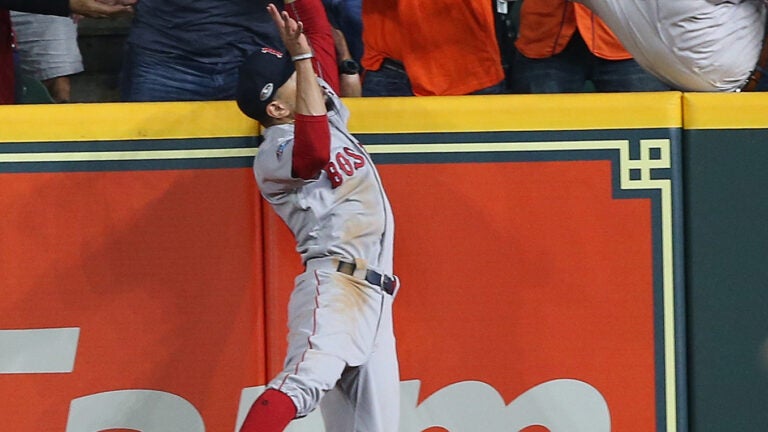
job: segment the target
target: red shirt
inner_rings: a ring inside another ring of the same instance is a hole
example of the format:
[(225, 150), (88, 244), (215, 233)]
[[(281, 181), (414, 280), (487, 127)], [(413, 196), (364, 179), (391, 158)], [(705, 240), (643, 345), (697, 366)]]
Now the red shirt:
[(527, 57), (536, 59), (547, 58), (560, 53), (571, 39), (574, 33), (578, 30), (590, 51), (596, 56), (608, 60), (623, 60), (632, 58), (604, 22), (591, 11), (584, 6), (567, 0), (535, 0), (523, 2), (520, 11), (520, 25), (518, 38), (515, 44), (518, 50)]
[(298, 0), (286, 5), (285, 9), (292, 18), (303, 22), (304, 32), (311, 47), (314, 56), (312, 61), (316, 74), (330, 85), (335, 92), (339, 93), (339, 86), (338, 67), (332, 29), (323, 6), (320, 0)]
[(14, 103), (15, 95), (15, 87), (13, 63), (13, 37), (9, 12), (6, 10), (0, 10), (0, 104), (10, 104)]

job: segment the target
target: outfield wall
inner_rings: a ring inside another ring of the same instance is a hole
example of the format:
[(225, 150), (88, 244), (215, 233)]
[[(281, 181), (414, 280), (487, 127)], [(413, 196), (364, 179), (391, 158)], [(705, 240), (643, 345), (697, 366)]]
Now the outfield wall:
[(768, 186), (768, 174), (765, 165), (768, 160), (768, 98), (762, 93), (746, 94), (686, 94), (683, 99), (685, 116), (684, 151), (685, 217), (687, 294), (688, 298), (690, 409), (691, 429), (697, 432), (716, 432), (728, 430), (768, 430), (768, 320), (768, 201), (765, 197)]
[[(762, 373), (739, 356), (718, 367), (698, 367), (721, 359), (701, 344), (751, 344), (746, 335), (766, 336), (748, 319), (736, 334), (711, 335), (706, 329), (744, 311), (724, 307), (741, 285), (728, 290), (704, 275), (743, 263), (718, 261), (707, 241), (737, 245), (735, 236), (713, 239), (707, 235), (720, 225), (717, 213), (696, 214), (706, 203), (712, 175), (738, 175), (746, 184), (758, 165), (717, 165), (725, 147), (704, 113), (753, 95), (728, 95), (713, 99), (672, 93), (364, 99), (347, 100), (353, 114), (350, 127), (375, 158), (397, 217), (395, 270), (404, 283), (395, 304), (395, 324), (401, 363), (402, 432), (540, 431), (717, 431), (710, 420), (723, 390), (717, 383), (724, 373)], [(0, 106), (0, 205), (4, 215), (0, 230), (0, 366), (0, 430), (90, 432), (120, 428), (144, 431), (234, 431), (266, 380), (280, 368), (285, 346), (285, 307), (300, 264), (288, 231), (259, 197), (250, 167), (256, 148), (257, 125), (244, 118), (231, 102)], [(760, 239), (762, 202), (728, 194), (732, 200), (759, 206), (745, 215), (736, 207), (729, 215), (752, 221)], [(315, 413), (288, 428), (293, 432), (324, 430)], [(740, 240), (753, 241), (754, 278), (759, 278), (760, 242), (746, 235)], [(756, 130), (745, 152), (759, 154), (762, 131)], [(720, 303), (716, 323), (707, 318), (713, 303)], [(707, 171), (706, 160), (721, 171)]]

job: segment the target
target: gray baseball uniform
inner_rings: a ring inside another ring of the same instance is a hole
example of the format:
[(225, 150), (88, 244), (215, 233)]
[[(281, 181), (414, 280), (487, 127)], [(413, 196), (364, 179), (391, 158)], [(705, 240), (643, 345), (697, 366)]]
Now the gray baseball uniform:
[(603, 19), (639, 64), (675, 88), (686, 91), (738, 91), (745, 83), (756, 64), (761, 50), (766, 20), (766, 7), (762, 0), (574, 0), (587, 6)]
[(320, 403), (327, 431), (395, 432), (399, 427), (399, 376), (392, 322), (392, 304), (398, 280), (383, 276), (392, 274), (394, 224), (392, 212), (378, 173), (368, 153), (347, 130), (348, 111), (328, 85), (317, 78), (334, 107), (328, 113), (331, 131), (330, 162), (316, 180), (305, 180), (291, 176), (294, 136), (293, 124), (274, 125), (266, 129), (254, 166), (257, 182), (263, 195), (294, 234), (306, 271), (297, 277), (289, 305), (289, 337), (285, 369), (266, 386), (287, 394), (297, 406), (297, 417), (305, 416)]

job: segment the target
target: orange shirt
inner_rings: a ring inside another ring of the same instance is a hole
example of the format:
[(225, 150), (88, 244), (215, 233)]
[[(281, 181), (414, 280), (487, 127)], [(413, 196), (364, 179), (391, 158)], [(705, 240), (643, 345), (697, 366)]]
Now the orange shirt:
[(433, 95), (459, 95), (466, 94), (500, 83), (504, 78), (500, 54), (494, 28), (494, 14), (490, 1), (480, 0), (461, 1), (451, 0), (364, 0), (363, 5), (363, 31), (364, 53), (361, 63), (366, 70), (378, 70), (384, 57), (403, 62), (415, 94), (420, 96)]
[(589, 49), (595, 56), (609, 60), (623, 60), (632, 58), (604, 22), (591, 11), (584, 6), (567, 0), (529, 0), (522, 3), (520, 13), (520, 25), (518, 37), (515, 44), (518, 50), (528, 58), (548, 58), (561, 52), (569, 42), (574, 33), (578, 30)]

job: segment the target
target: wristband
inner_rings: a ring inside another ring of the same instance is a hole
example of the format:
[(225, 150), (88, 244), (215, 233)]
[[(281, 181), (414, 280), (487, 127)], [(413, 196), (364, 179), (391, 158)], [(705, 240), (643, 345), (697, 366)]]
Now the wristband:
[(300, 55), (292, 56), (291, 59), (294, 62), (307, 59), (313, 58), (313, 54), (310, 52), (311, 53), (298, 54)]

